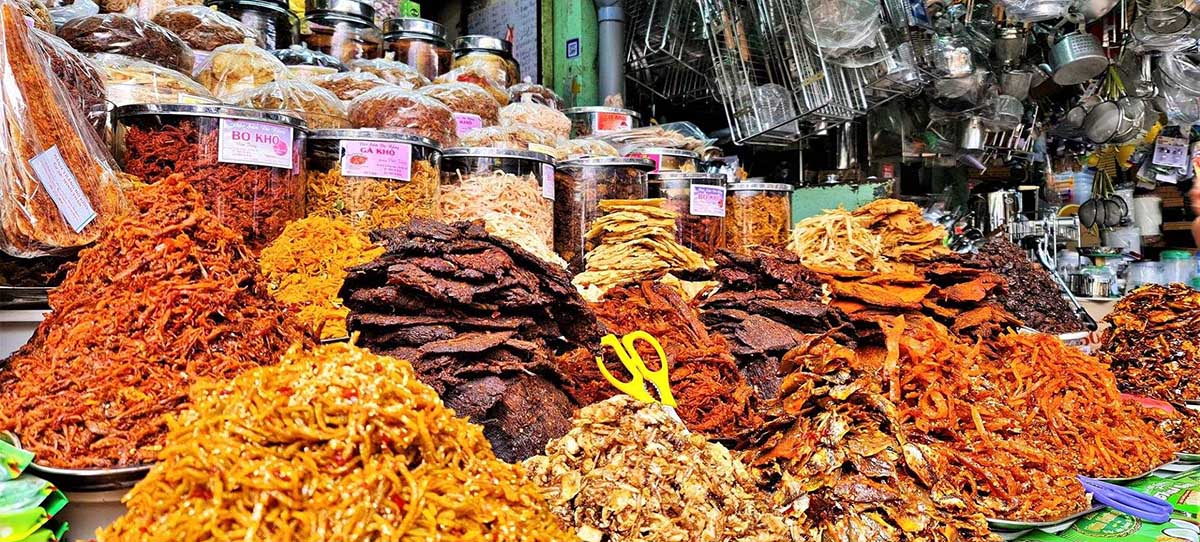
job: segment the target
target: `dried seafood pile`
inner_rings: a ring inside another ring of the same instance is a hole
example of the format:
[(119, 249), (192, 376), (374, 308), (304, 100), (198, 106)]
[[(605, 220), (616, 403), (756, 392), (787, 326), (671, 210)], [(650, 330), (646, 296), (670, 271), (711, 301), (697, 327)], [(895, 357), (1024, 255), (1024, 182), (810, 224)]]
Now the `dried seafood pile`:
[(1062, 291), (1046, 269), (1030, 260), (1024, 251), (1007, 239), (993, 238), (983, 245), (979, 251), (966, 262), (969, 266), (978, 267), (996, 273), (1005, 279), (1008, 288), (996, 291), (995, 300), (1029, 327), (1045, 333), (1057, 334), (1082, 331), (1086, 330), (1086, 325), (1064, 297)]
[[(672, 287), (654, 281), (610, 289), (602, 301), (592, 306), (597, 316), (610, 332), (620, 336), (640, 330), (648, 332), (659, 340), (667, 356), (671, 379), (671, 390), (678, 403), (678, 413), (690, 430), (718, 439), (732, 438), (742, 431), (758, 426), (762, 419), (755, 413), (756, 400), (753, 390), (743, 378), (724, 338), (705, 329), (695, 312)], [(580, 348), (572, 355), (559, 360), (568, 377), (568, 388), (583, 405), (598, 402), (619, 393), (599, 372), (595, 357)], [(657, 354), (648, 344), (638, 343), (638, 351), (651, 367), (656, 367)], [(609, 368), (621, 367), (619, 361), (610, 355)]]
[(549, 439), (559, 437), (567, 431), (577, 403), (563, 389), (553, 355), (600, 344), (601, 328), (562, 268), (535, 257), (510, 242), (488, 235), (482, 222), (447, 224), (416, 219), (407, 228), (374, 232), (372, 239), (386, 247), (386, 253), (370, 263), (351, 269), (340, 295), (351, 312), (348, 322), (349, 331), (360, 333), (359, 343), (377, 353), (412, 361), (421, 380), (436, 389), (452, 409), (482, 425), (498, 456), (511, 462), (539, 453)]
[(694, 251), (676, 242), (676, 214), (663, 208), (663, 199), (639, 200), (603, 200), (598, 203), (603, 216), (595, 221), (587, 235), (586, 270), (575, 277), (574, 282), (589, 300), (597, 300), (609, 289), (618, 285), (656, 279), (672, 271), (695, 272), (712, 268), (712, 263)]
[(1142, 420), (1141, 407), (1124, 402), (1112, 375), (1096, 360), (1046, 334), (1007, 334), (985, 346), (962, 343), (938, 323), (923, 317), (898, 318), (884, 325), (888, 348), (860, 351), (859, 363), (876, 371), (887, 397), (900, 407), (903, 421), (921, 434), (928, 434), (948, 450), (948, 468), (938, 469), (940, 478), (980, 506), (991, 517), (1036, 521), (1057, 519), (1086, 508), (1087, 502), (1073, 474), (1102, 477), (1126, 477), (1144, 473), (1172, 460), (1175, 448), (1153, 424)]
[(131, 194), (138, 211), (121, 219), (92, 247), (84, 250), (61, 286), (50, 292), (51, 311), (28, 344), (6, 361), (0, 372), (0, 429), (13, 431), (44, 465), (66, 468), (104, 468), (153, 462), (168, 430), (165, 417), (187, 407), (187, 388), (199, 378), (229, 378), (264, 363), (274, 363), (291, 343), (307, 339), (297, 321), (270, 298), (258, 275), (254, 258), (238, 233), (222, 225), (205, 206), (200, 193), (177, 174)]
[(860, 540), (886, 541), (981, 542), (998, 540), (990, 534), (984, 517), (972, 502), (963, 500), (940, 481), (938, 471), (946, 459), (931, 445), (906, 437), (896, 406), (883, 396), (875, 376), (864, 370), (854, 351), (822, 335), (810, 335), (805, 344), (784, 357), (785, 378), (779, 398), (766, 423), (742, 444), (744, 461), (761, 471), (763, 485), (773, 493), (777, 506), (786, 506), (806, 528), (805, 539), (841, 541)]
[(780, 383), (778, 372), (780, 358), (790, 350), (801, 344), (806, 334), (835, 330), (838, 341), (847, 344), (852, 338), (842, 332), (853, 332), (842, 312), (822, 302), (822, 287), (819, 278), (803, 266), (796, 255), (780, 250), (764, 249), (753, 255), (742, 255), (723, 250), (717, 257), (718, 268), (715, 274), (720, 285), (717, 291), (702, 301), (700, 319), (709, 329), (725, 337), (729, 341), (740, 370), (761, 399), (771, 399), (777, 396)]
[(585, 542), (601, 542), (607, 540), (635, 540), (647, 542), (783, 542), (800, 540), (759, 489), (746, 468), (721, 446), (706, 442), (701, 436), (689, 433), (659, 405), (640, 403), (625, 395), (581, 409), (569, 433), (548, 445), (545, 453), (524, 462), (531, 478), (541, 489), (552, 510)]
[(852, 212), (841, 209), (829, 211), (801, 221), (794, 226), (788, 249), (800, 256), (804, 264), (818, 272), (844, 271), (885, 272), (893, 270), (893, 264), (925, 262), (951, 252), (942, 245), (947, 234), (944, 228), (936, 226), (925, 220), (919, 207), (914, 204), (893, 199), (879, 199), (871, 202)]
[(1118, 303), (1106, 320), (1112, 326), (1103, 334), (1100, 357), (1109, 364), (1122, 391), (1176, 403), (1200, 399), (1200, 298), (1200, 292), (1183, 285), (1176, 284), (1169, 286), (1145, 286), (1126, 296)]

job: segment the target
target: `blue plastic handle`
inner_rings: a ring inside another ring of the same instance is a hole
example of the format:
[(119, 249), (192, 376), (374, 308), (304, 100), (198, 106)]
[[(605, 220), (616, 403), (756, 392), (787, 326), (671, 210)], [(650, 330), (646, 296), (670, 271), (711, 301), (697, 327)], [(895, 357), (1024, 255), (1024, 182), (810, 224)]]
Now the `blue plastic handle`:
[(1158, 524), (1166, 523), (1170, 520), (1170, 516), (1174, 509), (1172, 504), (1162, 499), (1141, 493), (1121, 486), (1082, 476), (1077, 477), (1087, 491), (1093, 494), (1095, 500), (1101, 504), (1143, 520)]

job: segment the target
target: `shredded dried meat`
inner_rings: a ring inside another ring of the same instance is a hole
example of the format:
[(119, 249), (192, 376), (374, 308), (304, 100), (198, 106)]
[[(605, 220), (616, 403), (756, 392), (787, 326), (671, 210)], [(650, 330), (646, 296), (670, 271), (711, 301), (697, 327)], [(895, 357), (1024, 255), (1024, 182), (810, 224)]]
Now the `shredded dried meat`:
[(1112, 326), (1103, 333), (1100, 357), (1110, 365), (1122, 391), (1180, 404), (1186, 401), (1200, 399), (1200, 292), (1180, 283), (1169, 286), (1150, 285), (1142, 287), (1123, 298), (1105, 320)]

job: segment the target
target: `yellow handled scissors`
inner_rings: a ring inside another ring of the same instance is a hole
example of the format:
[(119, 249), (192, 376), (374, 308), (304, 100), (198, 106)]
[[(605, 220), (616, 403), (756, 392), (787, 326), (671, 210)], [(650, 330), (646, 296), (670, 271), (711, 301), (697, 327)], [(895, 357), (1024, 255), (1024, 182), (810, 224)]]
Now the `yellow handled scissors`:
[[(602, 374), (614, 387), (636, 399), (649, 403), (659, 402), (672, 408), (677, 404), (671, 393), (667, 357), (661, 345), (652, 335), (643, 331), (635, 331), (619, 339), (613, 334), (606, 335), (601, 341), (601, 346), (611, 346), (615, 351), (622, 364), (632, 376), (630, 381), (624, 382), (612, 375), (607, 368), (602, 356), (597, 356), (597, 363)], [(647, 342), (655, 349), (660, 361), (658, 370), (650, 371), (634, 346), (638, 339)], [(650, 382), (658, 392), (661, 401), (655, 399), (646, 388), (645, 381)]]

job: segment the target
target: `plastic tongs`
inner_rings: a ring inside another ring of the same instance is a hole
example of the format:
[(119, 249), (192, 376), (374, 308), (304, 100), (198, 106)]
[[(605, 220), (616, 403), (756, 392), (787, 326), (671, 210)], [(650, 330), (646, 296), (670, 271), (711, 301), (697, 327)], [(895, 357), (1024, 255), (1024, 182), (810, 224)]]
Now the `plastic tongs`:
[(1091, 493), (1096, 502), (1143, 520), (1158, 524), (1167, 523), (1173, 510), (1173, 505), (1165, 500), (1123, 487), (1080, 475), (1076, 476), (1087, 492)]

